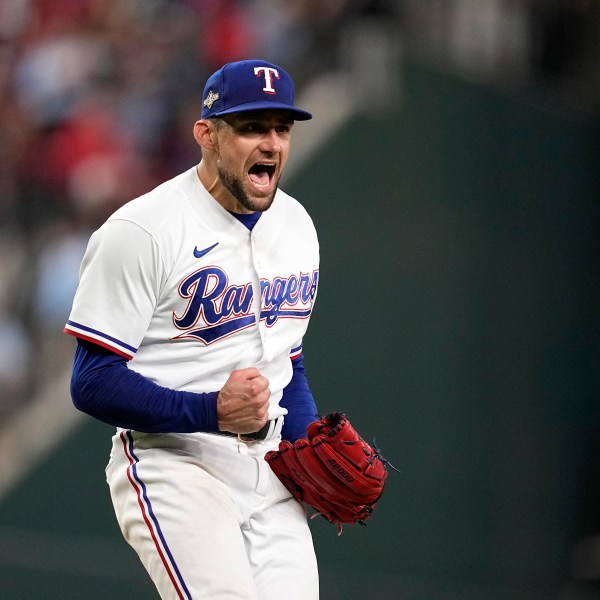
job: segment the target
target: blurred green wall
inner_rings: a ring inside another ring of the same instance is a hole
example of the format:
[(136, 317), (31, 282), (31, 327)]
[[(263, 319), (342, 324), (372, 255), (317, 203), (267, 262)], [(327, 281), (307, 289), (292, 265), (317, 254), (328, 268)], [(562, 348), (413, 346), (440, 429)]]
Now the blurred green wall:
[[(355, 118), (286, 188), (309, 208), (321, 235), (322, 267), (317, 307), (305, 344), (307, 369), (321, 412), (343, 409), (366, 438), (373, 438), (402, 474), (392, 472), (383, 498), (368, 528), (346, 527), (342, 536), (320, 518), (312, 522), (321, 567), (322, 599), (504, 600), (556, 598), (569, 575), (569, 552), (583, 530), (590, 443), (598, 428), (598, 243), (600, 138), (597, 123), (410, 64), (403, 69), (403, 98), (396, 110)], [(103, 475), (113, 429), (89, 420), (0, 505), (0, 598), (49, 598), (156, 598), (134, 553), (120, 540)]]

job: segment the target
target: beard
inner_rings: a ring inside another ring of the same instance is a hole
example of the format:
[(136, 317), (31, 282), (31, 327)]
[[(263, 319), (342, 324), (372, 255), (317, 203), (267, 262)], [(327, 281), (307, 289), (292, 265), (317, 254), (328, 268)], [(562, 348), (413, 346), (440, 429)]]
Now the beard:
[(246, 209), (253, 212), (262, 212), (267, 210), (271, 205), (274, 199), (275, 194), (277, 190), (278, 182), (274, 189), (273, 193), (269, 196), (265, 198), (257, 199), (250, 197), (243, 182), (237, 177), (218, 164), (217, 167), (219, 177), (221, 182), (237, 201)]

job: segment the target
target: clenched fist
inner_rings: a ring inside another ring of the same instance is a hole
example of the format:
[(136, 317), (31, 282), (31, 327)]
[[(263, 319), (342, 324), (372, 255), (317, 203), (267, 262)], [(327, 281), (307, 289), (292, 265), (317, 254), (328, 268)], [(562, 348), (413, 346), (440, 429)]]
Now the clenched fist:
[(243, 434), (256, 432), (264, 426), (268, 419), (268, 410), (270, 393), (268, 379), (262, 375), (258, 369), (252, 367), (250, 368), (233, 371), (219, 393), (217, 400), (217, 409), (219, 430)]

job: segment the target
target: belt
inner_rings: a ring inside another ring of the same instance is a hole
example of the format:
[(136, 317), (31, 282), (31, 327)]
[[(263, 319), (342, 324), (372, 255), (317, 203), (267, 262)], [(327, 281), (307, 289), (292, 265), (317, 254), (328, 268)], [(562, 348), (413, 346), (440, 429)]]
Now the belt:
[(277, 419), (267, 421), (265, 425), (259, 430), (255, 432), (240, 434), (227, 431), (222, 431), (216, 432), (220, 435), (230, 437), (235, 437), (243, 441), (260, 441), (264, 440), (272, 434), (276, 429), (278, 422), (281, 417)]

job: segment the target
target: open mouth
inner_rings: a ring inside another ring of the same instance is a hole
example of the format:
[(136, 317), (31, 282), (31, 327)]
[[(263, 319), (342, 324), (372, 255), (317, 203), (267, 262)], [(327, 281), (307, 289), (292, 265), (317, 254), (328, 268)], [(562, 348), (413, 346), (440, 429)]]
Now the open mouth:
[(248, 172), (249, 179), (254, 186), (258, 188), (265, 188), (269, 186), (276, 169), (275, 164), (261, 163), (257, 163), (250, 168)]

